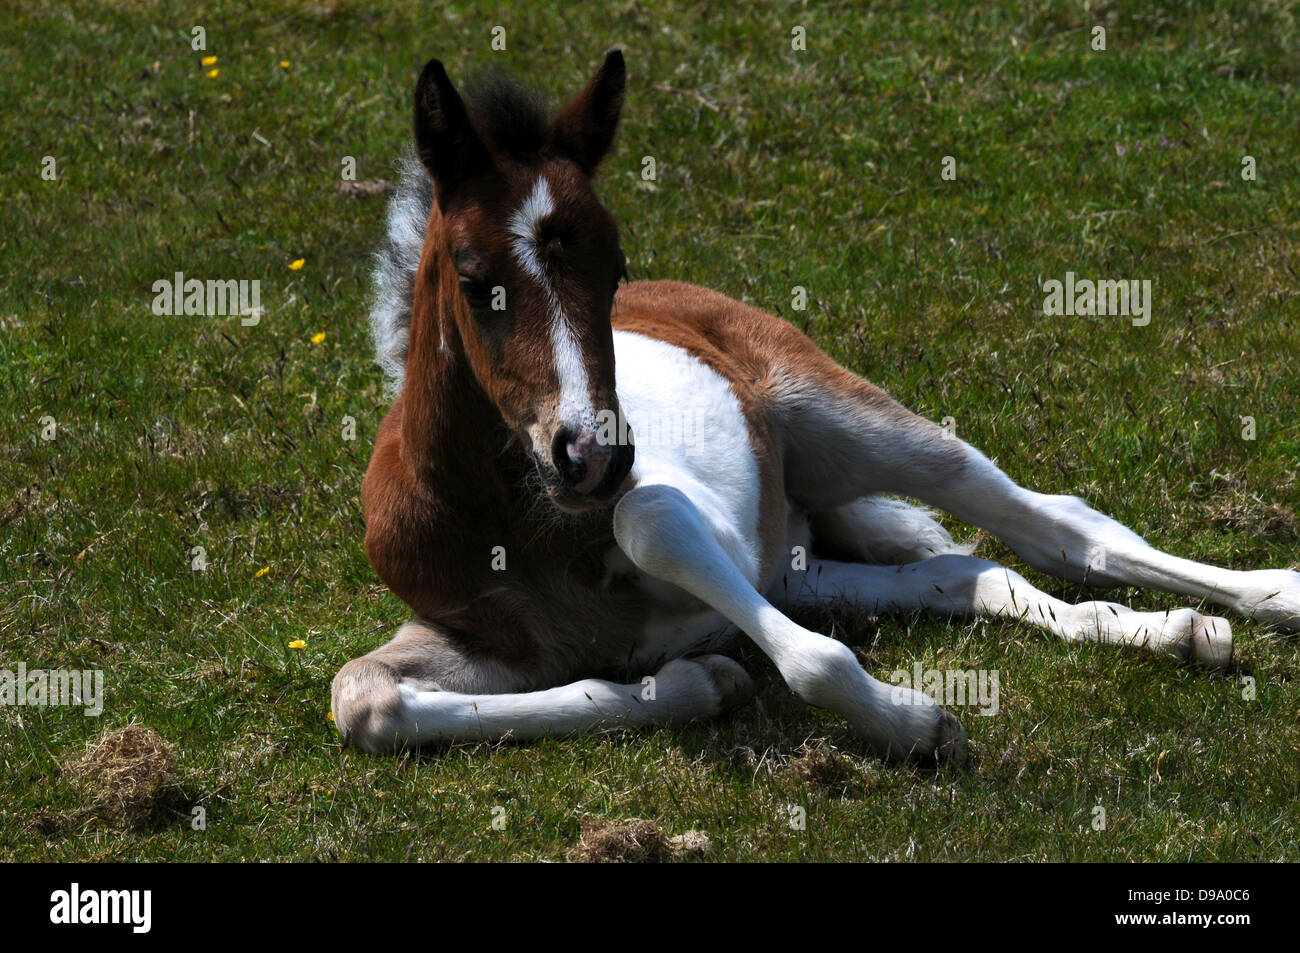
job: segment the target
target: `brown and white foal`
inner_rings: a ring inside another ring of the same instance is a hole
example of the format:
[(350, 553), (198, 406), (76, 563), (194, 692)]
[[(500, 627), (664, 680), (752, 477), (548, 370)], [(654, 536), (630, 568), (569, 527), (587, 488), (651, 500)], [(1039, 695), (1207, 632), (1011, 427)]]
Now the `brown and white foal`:
[(966, 741), (958, 721), (925, 696), (866, 675), (848, 646), (795, 624), (782, 608), (846, 598), (873, 611), (1003, 615), (1029, 621), (1061, 638), (1138, 645), (1217, 667), (1230, 663), (1233, 640), (1228, 622), (1187, 609), (1143, 614), (1113, 603), (1067, 604), (1036, 589), (1013, 570), (968, 555), (926, 511), (879, 494), (914, 497), (997, 534), (1031, 565), (1074, 581), (1152, 587), (1211, 602), (1284, 627), (1300, 628), (1300, 572), (1223, 570), (1167, 555), (1074, 497), (1039, 494), (1016, 485), (982, 454), (835, 363), (783, 320), (703, 288), (675, 282), (619, 283), (625, 264), (615, 223), (592, 192), (590, 180), (613, 141), (624, 95), (624, 58), (613, 51), (586, 88), (552, 118), (534, 96), (497, 79), (461, 98), (437, 60), (426, 65), (414, 93), (417, 154), (390, 209), (389, 245), (380, 258), (374, 328), (380, 358), (402, 385), (380, 429), (363, 489), (369, 558), (382, 579), (417, 615), (387, 644), (343, 667), (332, 684), (335, 722), (348, 741), (375, 753), (430, 742), (533, 737), (621, 725), (670, 724), (713, 716), (749, 698), (751, 679), (734, 660), (708, 652), (739, 629), (771, 658), (789, 687), (808, 703), (838, 712), (880, 755), (962, 760)]

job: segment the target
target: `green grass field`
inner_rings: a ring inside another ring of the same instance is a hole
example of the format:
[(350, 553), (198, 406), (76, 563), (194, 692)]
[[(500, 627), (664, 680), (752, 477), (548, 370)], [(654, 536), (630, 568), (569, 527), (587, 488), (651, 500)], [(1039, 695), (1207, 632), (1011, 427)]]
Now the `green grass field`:
[[(996, 717), (959, 709), (975, 758), (967, 772), (888, 766), (866, 755), (842, 720), (800, 704), (756, 649), (741, 654), (760, 687), (756, 704), (717, 724), (375, 758), (344, 750), (328, 716), (330, 678), (344, 662), (386, 641), (408, 614), (366, 563), (359, 486), (386, 401), (367, 335), (368, 256), (381, 238), (385, 198), (340, 189), (346, 156), (361, 180), (389, 179), (410, 137), (408, 98), (420, 65), (437, 54), (456, 80), (479, 68), (505, 67), (557, 97), (577, 91), (610, 46), (623, 47), (631, 70), (622, 133), (598, 186), (621, 227), (633, 277), (688, 279), (781, 313), (835, 357), (983, 449), (1019, 481), (1042, 491), (1078, 494), (1169, 552), (1235, 568), (1296, 567), (1299, 557), (1300, 166), (1300, 47), (1294, 7), (1275, 2), (1123, 4), (937, 2), (870, 13), (856, 4), (751, 3), (741, 18), (705, 1), (585, 7), (271, 0), (254, 4), (29, 3), (0, 12), (0, 328), (0, 667), (103, 669), (105, 711), (0, 706), (0, 860), (563, 860), (586, 821), (649, 818), (670, 834), (706, 831), (714, 860), (1300, 860), (1300, 650), (1295, 639), (1232, 616), (1242, 669), (1215, 676), (1140, 652), (1054, 643), (1024, 623), (835, 615), (810, 621), (848, 641), (873, 675), (914, 666), (998, 670), (1002, 694)], [(116, 819), (70, 768), (102, 733), (136, 722), (172, 744), (177, 781), (144, 822)], [(1043, 315), (1041, 281), (1066, 275), (1152, 280), (1152, 321)], [(175, 274), (261, 281), (263, 319), (154, 315), (152, 283)], [(1052, 594), (1077, 602), (1085, 591), (1027, 570), (996, 540), (981, 538), (979, 554), (1011, 563)], [(1158, 592), (1112, 591), (1106, 597), (1149, 610), (1184, 604)], [(791, 310), (792, 286), (808, 288), (808, 310)], [(656, 158), (657, 182), (642, 181), (642, 157)], [(790, 805), (806, 810), (806, 830), (791, 828)], [(807, 51), (791, 50), (793, 27), (805, 27)], [(495, 25), (506, 27), (506, 51), (490, 48)], [(193, 26), (205, 27), (206, 51), (191, 49)], [(1106, 27), (1106, 50), (1092, 50), (1093, 26)]]

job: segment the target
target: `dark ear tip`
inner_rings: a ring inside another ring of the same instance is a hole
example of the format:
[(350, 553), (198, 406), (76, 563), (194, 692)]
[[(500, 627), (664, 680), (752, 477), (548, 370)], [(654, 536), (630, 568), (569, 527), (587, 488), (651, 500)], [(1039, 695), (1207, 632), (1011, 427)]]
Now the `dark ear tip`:
[(422, 86), (431, 81), (441, 84), (447, 82), (447, 75), (443, 64), (441, 60), (437, 58), (432, 58), (426, 63), (421, 72), (418, 85)]
[(625, 69), (624, 57), (621, 49), (615, 48), (607, 52), (601, 68), (605, 70), (616, 69), (621, 71)]

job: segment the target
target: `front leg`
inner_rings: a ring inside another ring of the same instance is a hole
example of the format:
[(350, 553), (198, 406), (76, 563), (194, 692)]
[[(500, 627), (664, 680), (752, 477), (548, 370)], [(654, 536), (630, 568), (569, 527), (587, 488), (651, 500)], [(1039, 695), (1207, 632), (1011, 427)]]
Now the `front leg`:
[(458, 652), (435, 623), (418, 620), (405, 624), (391, 642), (343, 666), (333, 681), (331, 709), (336, 727), (348, 743), (370, 753), (390, 752), (427, 744), (528, 739), (592, 731), (612, 727), (681, 724), (717, 715), (749, 699), (753, 683), (737, 663), (720, 655), (671, 660), (654, 675), (655, 690), (647, 693), (644, 681), (620, 684), (594, 678), (534, 691), (516, 691), (519, 682), (503, 666)]
[(664, 484), (640, 485), (621, 499), (614, 513), (614, 534), (621, 549), (643, 572), (680, 587), (726, 617), (748, 635), (776, 665), (787, 685), (807, 703), (834, 711), (844, 717), (877, 753), (888, 758), (916, 758), (963, 763), (966, 751), (965, 734), (957, 720), (926, 695), (883, 683), (866, 674), (847, 645), (797, 625), (771, 604), (754, 588), (724, 551), (691, 501), (677, 488)]

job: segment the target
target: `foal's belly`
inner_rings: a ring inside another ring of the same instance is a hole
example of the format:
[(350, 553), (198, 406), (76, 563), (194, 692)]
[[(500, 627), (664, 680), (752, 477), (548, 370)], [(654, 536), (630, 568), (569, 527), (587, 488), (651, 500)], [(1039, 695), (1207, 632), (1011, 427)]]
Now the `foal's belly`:
[[(614, 331), (619, 401), (637, 451), (632, 475), (640, 485), (665, 484), (678, 488), (691, 500), (718, 541), (750, 583), (761, 588), (760, 475), (747, 420), (729, 382), (684, 349), (637, 333)], [(606, 558), (614, 574), (632, 576), (652, 603), (633, 658), (647, 664), (715, 647), (734, 630), (726, 620), (674, 585), (641, 575), (622, 552), (614, 549)]]

